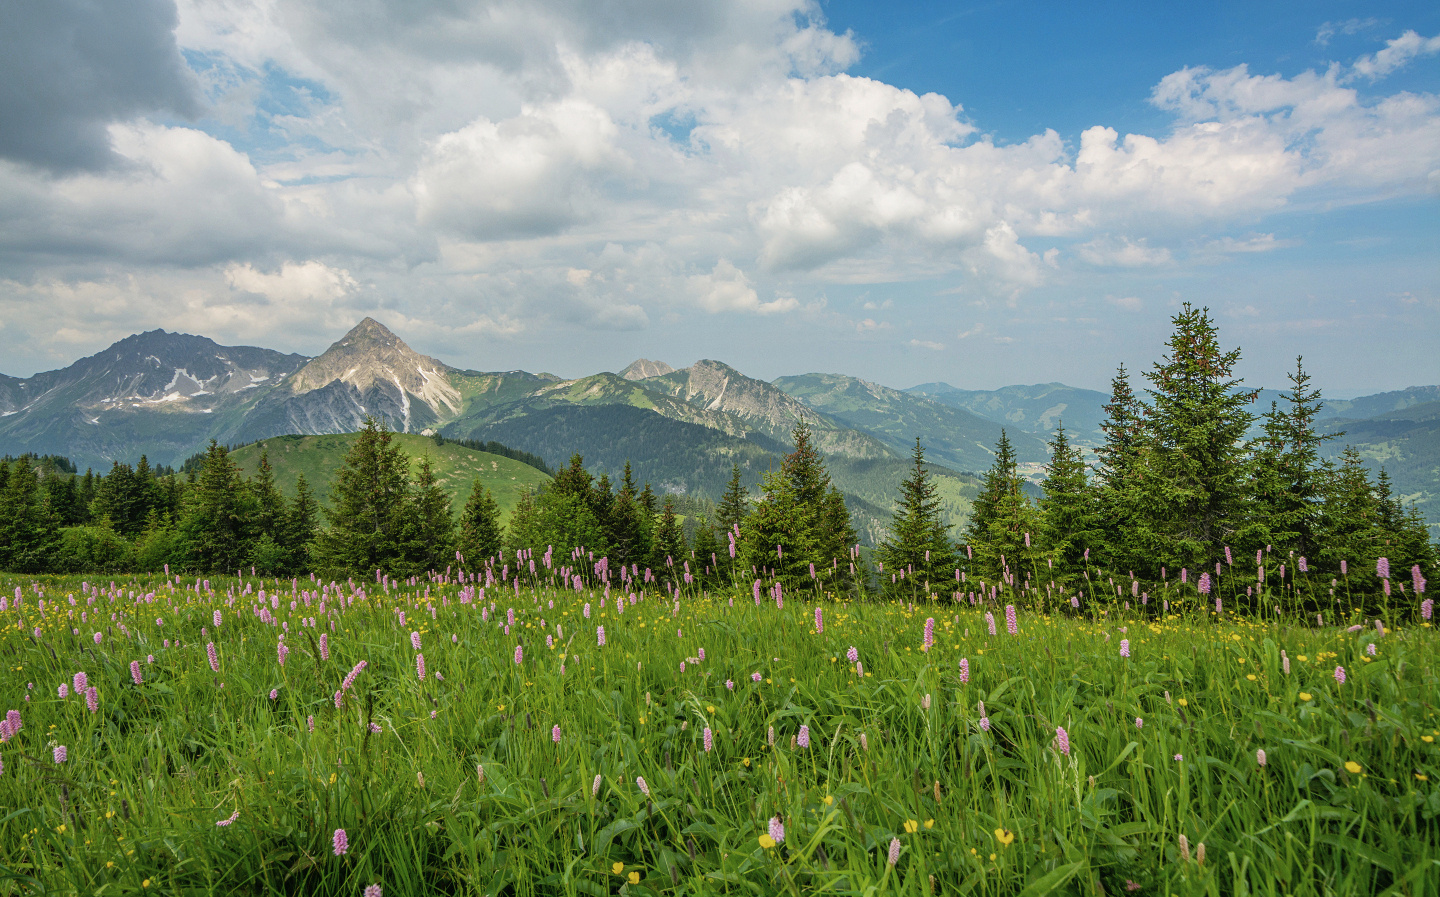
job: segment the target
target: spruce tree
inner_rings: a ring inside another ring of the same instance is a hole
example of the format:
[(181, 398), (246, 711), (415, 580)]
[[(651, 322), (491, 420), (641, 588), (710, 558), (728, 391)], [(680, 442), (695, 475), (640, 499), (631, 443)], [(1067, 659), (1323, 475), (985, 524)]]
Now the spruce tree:
[(20, 456), (10, 467), (4, 490), (0, 494), (0, 570), (19, 573), (39, 573), (45, 571), (58, 541), (58, 523), (51, 511), (30, 456)]
[(681, 566), (686, 554), (685, 537), (675, 512), (673, 496), (668, 494), (663, 499), (662, 508), (654, 532), (649, 566), (657, 577), (668, 577), (672, 583), (680, 582), (681, 576)]
[(454, 540), (455, 525), (451, 510), (451, 497), (439, 484), (428, 455), (421, 457), (410, 494), (411, 509), (403, 531), (403, 563), (411, 574), (419, 575), (432, 571), (442, 571), (453, 564), (455, 551)]
[(1144, 407), (1144, 441), (1150, 460), (1140, 489), (1143, 532), (1139, 544), (1153, 576), (1160, 566), (1196, 569), (1212, 564), (1246, 521), (1250, 462), (1245, 436), (1255, 418), (1247, 409), (1256, 394), (1241, 389), (1241, 381), (1232, 375), (1241, 350), (1222, 351), (1208, 309), (1196, 309), (1187, 303), (1172, 319), (1175, 329), (1169, 341), (1169, 353), (1148, 372), (1150, 402)]
[(732, 475), (716, 511), (716, 524), (722, 532), (729, 532), (744, 520), (748, 511), (749, 499), (748, 490), (742, 485), (740, 465), (734, 464), (732, 468)]
[(256, 514), (254, 525), (260, 535), (268, 536), (277, 543), (286, 539), (285, 526), (286, 509), (284, 499), (276, 484), (273, 467), (268, 460), (268, 451), (262, 450), (255, 474), (250, 480), (250, 487), (256, 503)]
[(924, 464), (923, 448), (918, 437), (912, 453), (913, 469), (903, 482), (887, 537), (875, 550), (874, 558), (889, 571), (906, 571), (906, 578), (892, 586), (887, 578), (882, 577), (882, 587), (907, 594), (929, 582), (932, 589), (949, 593), (959, 561), (940, 513), (941, 502), (937, 497), (937, 488)]
[(496, 556), (501, 546), (500, 510), (493, 494), (476, 478), (473, 483), (471, 494), (461, 514), (458, 548), (464, 559), (465, 566), (473, 570), (481, 568), (487, 559)]
[(255, 504), (249, 490), (226, 449), (212, 440), (197, 475), (195, 487), (189, 491), (179, 527), (189, 569), (201, 573), (232, 573), (250, 565), (253, 545)]
[(286, 513), (285, 526), (285, 543), (289, 556), (289, 567), (290, 571), (303, 572), (309, 570), (312, 564), (313, 543), (319, 531), (320, 507), (304, 474), (297, 477), (296, 493)]
[(377, 569), (394, 569), (401, 560), (401, 542), (407, 514), (413, 513), (408, 473), (409, 462), (384, 425), (367, 416), (365, 424), (336, 474), (330, 491), (329, 526), (318, 535), (315, 543), (317, 563), (323, 568), (356, 572), (372, 572)]
[(973, 557), (967, 557), (967, 566), (973, 574), (993, 583), (1002, 578), (1012, 586), (1019, 585), (1029, 567), (1033, 567), (1040, 554), (1035, 538), (1039, 529), (1039, 516), (1024, 489), (1008, 434), (1003, 430), (996, 448), (996, 460), (986, 474), (982, 488), (974, 503), (965, 534), (966, 543)]
[(1039, 502), (1041, 515), (1040, 532), (1043, 549), (1054, 566), (1053, 578), (1063, 583), (1073, 576), (1079, 576), (1085, 568), (1085, 550), (1100, 547), (1103, 534), (1099, 527), (1096, 492), (1087, 480), (1086, 467), (1081, 451), (1070, 444), (1062, 424), (1049, 444), (1051, 456), (1042, 485), (1043, 495)]

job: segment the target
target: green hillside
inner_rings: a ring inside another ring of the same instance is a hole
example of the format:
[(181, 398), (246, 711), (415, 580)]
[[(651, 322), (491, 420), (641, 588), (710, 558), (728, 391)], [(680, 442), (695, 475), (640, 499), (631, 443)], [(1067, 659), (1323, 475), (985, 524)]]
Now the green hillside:
[[(507, 520), (523, 491), (549, 481), (549, 477), (530, 466), (502, 456), (465, 448), (451, 443), (437, 446), (431, 438), (419, 435), (395, 433), (391, 437), (413, 461), (428, 454), (440, 484), (453, 495), (452, 507), (457, 516), (471, 494), (473, 481), (477, 478), (495, 494), (503, 519)], [(279, 487), (287, 495), (293, 495), (299, 475), (304, 474), (322, 504), (326, 504), (333, 477), (358, 434), (314, 436), (286, 436), (267, 439), (232, 451), (231, 455), (247, 478), (255, 474), (262, 451), (267, 452)]]

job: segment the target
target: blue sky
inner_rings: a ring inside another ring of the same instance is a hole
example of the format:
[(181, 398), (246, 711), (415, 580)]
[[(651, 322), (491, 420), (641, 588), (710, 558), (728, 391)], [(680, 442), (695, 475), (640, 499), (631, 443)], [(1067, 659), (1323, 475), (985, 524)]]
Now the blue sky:
[(0, 330), (9, 348), (0, 372), (20, 376), (66, 364), (132, 332), (158, 327), (315, 355), (366, 314), (379, 318), (419, 349), (460, 367), (583, 375), (649, 356), (678, 366), (717, 357), (757, 377), (834, 370), (901, 387), (937, 379), (972, 388), (1055, 380), (1102, 389), (1119, 363), (1141, 370), (1156, 360), (1181, 302), (1209, 306), (1252, 385), (1279, 386), (1299, 353), (1324, 389), (1341, 396), (1440, 381), (1440, 10), (1430, 3), (1145, 4), (828, 2), (741, 0), (695, 4), (624, 0), (599, 7), (563, 0), (365, 1), (343, 11), (317, 0), (120, 0), (100, 11), (77, 0), (34, 7), (0, 42)]

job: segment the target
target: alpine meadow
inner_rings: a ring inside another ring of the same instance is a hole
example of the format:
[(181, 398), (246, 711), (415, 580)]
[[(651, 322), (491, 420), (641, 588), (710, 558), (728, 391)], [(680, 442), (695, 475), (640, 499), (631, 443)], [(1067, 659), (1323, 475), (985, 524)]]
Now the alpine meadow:
[[(589, 473), (580, 454), (553, 472), (541, 459), (504, 445), (398, 435), (372, 417), (323, 474), (310, 445), (306, 471), (326, 483), (324, 504), (297, 470), (285, 494), (269, 451), (294, 458), (299, 443), (274, 438), (231, 452), (215, 443), (176, 470), (117, 464), (105, 476), (77, 475), (65, 459), (22, 456), (5, 464), (4, 650), (12, 705), (0, 729), (4, 893), (901, 893), (1426, 894), (1440, 885), (1436, 635), (1425, 581), (1436, 561), (1424, 521), (1350, 451), (1328, 462), (1315, 421), (1324, 400), (1298, 362), (1289, 392), (1259, 417), (1207, 311), (1184, 307), (1142, 393), (1117, 373), (1092, 461), (1057, 427), (1036, 498), (1003, 431), (960, 530), (949, 526), (919, 438), (879, 542), (863, 544), (810, 423), (797, 421), (786, 452), (751, 493), (738, 462), (717, 502), (658, 493), (625, 466), (617, 479)], [(458, 514), (439, 474), (474, 473)]]
[(1440, 643), (1429, 585), (1440, 555), (1440, 3), (1418, 0), (1174, 4), (829, 0), (0, 0), (0, 897), (1437, 897), (1440, 893)]

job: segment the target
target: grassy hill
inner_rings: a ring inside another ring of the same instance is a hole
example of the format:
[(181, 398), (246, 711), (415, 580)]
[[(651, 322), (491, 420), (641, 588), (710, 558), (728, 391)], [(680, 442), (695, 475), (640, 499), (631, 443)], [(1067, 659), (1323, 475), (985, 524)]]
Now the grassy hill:
[[(548, 481), (550, 477), (528, 465), (502, 456), (474, 450), (450, 443), (437, 446), (431, 438), (415, 434), (392, 434), (392, 438), (412, 460), (412, 473), (419, 458), (428, 455), (439, 482), (452, 496), (452, 508), (457, 516), (470, 496), (475, 478), (494, 493), (502, 515), (506, 521), (523, 491)], [(298, 476), (304, 475), (322, 504), (327, 504), (330, 486), (358, 434), (284, 436), (267, 439), (233, 450), (231, 455), (246, 477), (254, 476), (262, 451), (267, 453), (279, 487), (287, 496), (294, 494)]]

